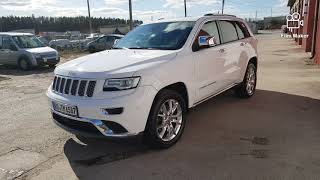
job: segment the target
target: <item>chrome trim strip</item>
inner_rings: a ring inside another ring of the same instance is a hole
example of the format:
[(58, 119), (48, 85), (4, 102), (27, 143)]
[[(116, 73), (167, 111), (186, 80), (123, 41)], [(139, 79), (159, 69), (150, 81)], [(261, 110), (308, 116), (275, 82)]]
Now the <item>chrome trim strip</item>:
[(52, 112), (64, 117), (66, 117), (66, 118), (78, 121), (90, 123), (96, 127), (100, 132), (103, 136), (107, 137), (116, 138), (122, 138), (134, 136), (138, 135), (140, 133), (130, 133), (114, 134), (112, 130), (105, 125), (101, 120), (85, 118), (78, 118), (66, 115), (56, 111), (55, 110), (51, 108), (51, 110)]
[(216, 81), (213, 82), (208, 84), (200, 88), (201, 89), (205, 88), (212, 85), (216, 83)]
[(233, 83), (235, 84), (232, 84), (226, 88), (222, 90), (217, 93), (215, 93), (211, 95), (210, 95), (207, 97), (193, 104), (193, 108), (194, 107), (212, 98), (213, 97), (214, 97), (232, 88), (236, 86), (237, 85), (239, 84), (237, 83)]

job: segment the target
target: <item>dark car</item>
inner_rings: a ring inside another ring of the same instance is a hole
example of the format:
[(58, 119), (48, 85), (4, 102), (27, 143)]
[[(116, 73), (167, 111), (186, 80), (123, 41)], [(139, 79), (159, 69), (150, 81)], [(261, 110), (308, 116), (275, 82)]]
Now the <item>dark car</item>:
[(88, 44), (88, 49), (90, 53), (92, 53), (108, 49), (111, 49), (114, 44), (116, 40), (120, 39), (125, 36), (122, 35), (112, 34), (109, 35), (106, 35), (99, 38), (89, 43)]

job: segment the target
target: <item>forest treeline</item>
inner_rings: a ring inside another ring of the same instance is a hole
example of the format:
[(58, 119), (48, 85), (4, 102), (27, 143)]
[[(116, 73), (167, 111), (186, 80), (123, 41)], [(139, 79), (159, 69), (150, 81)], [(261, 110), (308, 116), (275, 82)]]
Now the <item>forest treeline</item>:
[[(9, 31), (20, 29), (35, 29), (36, 33), (40, 32), (57, 31), (55, 32), (76, 31), (80, 31), (85, 33), (89, 32), (89, 18), (84, 16), (74, 17), (43, 17), (45, 16), (38, 17), (34, 17), (30, 16), (30, 17), (9, 16), (7, 17), (0, 17), (0, 31), (4, 32)], [(95, 31), (99, 29), (99, 27), (109, 25), (129, 24), (129, 20), (122, 19), (118, 18), (106, 18), (102, 17), (98, 18), (94, 17), (91, 18), (93, 30)], [(133, 24), (141, 24), (142, 21), (135, 20)]]

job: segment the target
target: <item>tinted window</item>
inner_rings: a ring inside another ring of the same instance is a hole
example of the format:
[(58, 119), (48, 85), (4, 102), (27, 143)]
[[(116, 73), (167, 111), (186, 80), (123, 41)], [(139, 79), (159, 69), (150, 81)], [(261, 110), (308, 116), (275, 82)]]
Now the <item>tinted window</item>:
[(238, 37), (236, 29), (233, 23), (228, 21), (220, 21), (220, 23), (221, 33), (223, 38), (223, 42), (225, 43), (233, 41), (238, 40)]
[(244, 39), (245, 37), (244, 33), (241, 28), (240, 28), (238, 24), (235, 24), (238, 34), (239, 39)]
[[(217, 24), (214, 20), (213, 22), (208, 22), (205, 24), (203, 26), (198, 35), (198, 37), (201, 36), (213, 36), (215, 38), (215, 42), (216, 44), (220, 44), (221, 40), (220, 42), (219, 32), (218, 29)], [(198, 41), (198, 38), (195, 40)]]
[(2, 49), (2, 36), (0, 36), (0, 49)]
[(13, 42), (12, 41), (9, 36), (4, 36), (2, 39), (2, 49), (11, 49), (12, 46), (15, 46)]
[(20, 48), (33, 48), (44, 47), (43, 43), (35, 36), (30, 36), (24, 35), (26, 36), (12, 36), (13, 39)]
[(102, 37), (97, 40), (98, 43), (102, 43), (106, 42), (106, 37)]
[(116, 38), (112, 36), (108, 36), (106, 40), (109, 44), (110, 42), (113, 43), (115, 39)]
[(244, 34), (245, 37), (250, 37), (251, 36), (248, 30), (246, 25), (245, 24), (241, 22), (237, 22), (237, 24), (238, 24), (240, 29), (241, 29)]
[(136, 28), (130, 32), (117, 43), (114, 48), (119, 48), (140, 49), (154, 49), (173, 50), (180, 49), (185, 43), (190, 33), (194, 26), (195, 22), (183, 21), (179, 21), (175, 22), (166, 22), (149, 24), (140, 26)]

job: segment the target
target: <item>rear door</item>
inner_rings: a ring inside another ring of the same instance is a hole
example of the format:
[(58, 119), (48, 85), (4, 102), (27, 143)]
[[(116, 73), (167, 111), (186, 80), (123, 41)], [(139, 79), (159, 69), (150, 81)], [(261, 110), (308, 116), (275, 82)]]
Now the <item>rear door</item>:
[(18, 54), (18, 50), (16, 46), (12, 40), (10, 36), (2, 36), (2, 47), (0, 51), (0, 59), (1, 63), (6, 64), (10, 64), (15, 65), (17, 64)]
[(227, 86), (234, 84), (239, 78), (240, 70), (241, 70), (239, 66), (239, 61), (241, 57), (241, 52), (243, 51), (241, 41), (239, 41), (239, 39), (235, 24), (236, 23), (232, 21), (222, 20), (223, 21), (219, 21), (219, 28), (221, 33), (222, 41), (223, 56), (225, 60), (224, 69), (223, 81), (225, 81)]

